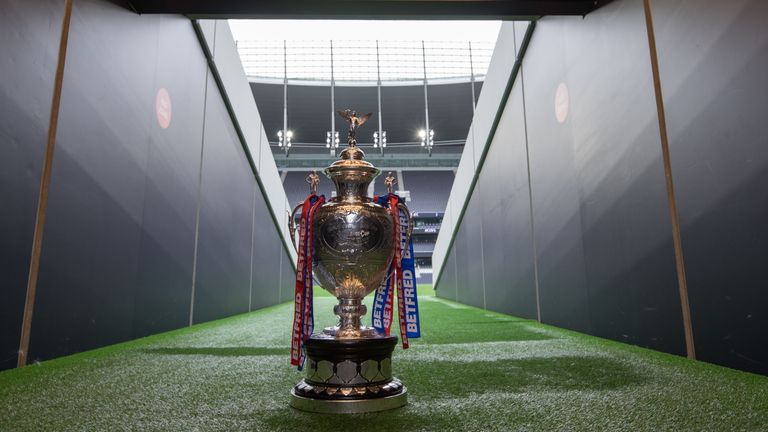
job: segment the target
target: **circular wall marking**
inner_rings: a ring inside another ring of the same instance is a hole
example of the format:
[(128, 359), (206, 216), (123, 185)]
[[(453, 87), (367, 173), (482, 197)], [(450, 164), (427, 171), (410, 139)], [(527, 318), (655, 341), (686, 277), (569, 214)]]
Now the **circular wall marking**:
[(554, 103), (555, 113), (556, 118), (559, 123), (564, 123), (567, 118), (569, 110), (569, 94), (567, 86), (561, 82), (558, 86), (556, 91)]
[(159, 126), (164, 129), (168, 128), (171, 122), (172, 114), (172, 105), (170, 96), (168, 92), (165, 88), (161, 87), (157, 92), (156, 96), (155, 105), (156, 116)]

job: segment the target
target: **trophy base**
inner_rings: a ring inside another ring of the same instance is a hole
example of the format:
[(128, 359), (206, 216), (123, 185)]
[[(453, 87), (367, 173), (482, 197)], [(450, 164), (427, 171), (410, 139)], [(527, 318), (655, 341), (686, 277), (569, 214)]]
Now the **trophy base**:
[(392, 376), (391, 359), (392, 353), (397, 342), (397, 337), (376, 335), (375, 337), (356, 339), (337, 339), (327, 334), (314, 334), (305, 344), (307, 356), (306, 378), (293, 388), (290, 405), (299, 410), (324, 413), (358, 413), (379, 411), (397, 408), (407, 404), (407, 391), (401, 381)]
[(299, 396), (295, 393), (295, 390), (291, 390), (291, 397), (290, 406), (299, 410), (308, 412), (332, 414), (346, 414), (365, 413), (390, 410), (407, 405), (407, 389), (403, 387), (402, 392), (395, 395), (371, 399), (345, 400), (332, 400), (316, 399)]

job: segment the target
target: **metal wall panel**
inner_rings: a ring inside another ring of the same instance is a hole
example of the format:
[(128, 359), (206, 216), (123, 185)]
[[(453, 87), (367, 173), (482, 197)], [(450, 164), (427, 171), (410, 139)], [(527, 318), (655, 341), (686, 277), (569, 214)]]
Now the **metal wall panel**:
[[(542, 318), (544, 322), (678, 354), (685, 351), (658, 128), (642, 1), (615, 1), (584, 18), (544, 17), (538, 21), (519, 80), (524, 86), (533, 204), (534, 239), (537, 250)], [(668, 0), (653, 3), (663, 89), (698, 359), (768, 374), (768, 351), (765, 283), (768, 231), (763, 228), (768, 212), (764, 185), (768, 182), (762, 102), (768, 95), (768, 35), (763, 22), (768, 13), (765, 2), (745, 0), (727, 3)], [(454, 246), (442, 256), (457, 256), (459, 301), (476, 304), (465, 259), (475, 259), (469, 240), (476, 223), (472, 207), (478, 205), (472, 197), (464, 219), (457, 228)], [(486, 209), (483, 229), (503, 214), (488, 203), (496, 161), (513, 162), (515, 156), (495, 156), (493, 145), (477, 186)], [(492, 239), (484, 236), (486, 304), (493, 298), (497, 263), (489, 261), (500, 253)], [(450, 284), (451, 258), (446, 259), (438, 293)], [(456, 207), (466, 185), (459, 183), (450, 194)], [(569, 103), (556, 96), (561, 83), (568, 88)], [(557, 119), (558, 107), (568, 107), (566, 118)], [(504, 138), (506, 120), (495, 133)], [(459, 173), (472, 163), (464, 157)], [(507, 108), (517, 100), (512, 95)]]
[(281, 250), (282, 255), (281, 268), (282, 275), (280, 281), (280, 288), (279, 293), (281, 302), (294, 301), (295, 281), (296, 276), (295, 269), (291, 263), (289, 255), (284, 250)]
[(445, 298), (453, 300), (457, 300), (457, 276), (455, 248), (452, 248), (444, 264), (439, 285), (436, 291), (436, 295), (442, 298)]
[(766, 26), (768, 3), (758, 0), (729, 1), (653, 1), (653, 10), (674, 180), (676, 189), (697, 359), (768, 375), (768, 299), (766, 265), (768, 261), (768, 194), (768, 155), (765, 128), (765, 101), (768, 97), (768, 33)]
[(483, 209), (481, 216), (483, 227), (483, 251), (486, 303), (489, 309), (528, 318), (536, 318), (536, 304), (528, 174), (525, 129), (521, 84), (519, 81), (513, 88), (490, 147), (476, 187), (482, 199)]
[(143, 19), (132, 13), (107, 2), (78, 1), (74, 5), (62, 94), (56, 149), (53, 167), (30, 348), (29, 360), (45, 359), (130, 339), (133, 334), (134, 308), (141, 241), (148, 158), (152, 128), (157, 124), (154, 113), (156, 72), (154, 64), (158, 54), (156, 26), (161, 18)]
[(152, 93), (163, 87), (169, 93), (172, 103), (171, 124), (165, 129), (150, 118), (150, 139), (147, 159), (139, 251), (138, 272), (134, 304), (133, 336), (138, 337), (188, 325), (194, 256), (195, 227), (203, 129), (203, 110), (206, 87), (206, 65), (193, 30), (188, 20), (182, 17), (162, 17), (151, 30), (157, 41), (157, 52), (153, 88), (141, 90)]
[[(554, 43), (569, 42), (566, 60), (567, 75), (563, 78), (573, 96), (568, 122), (572, 122), (581, 209), (584, 254), (589, 290), (590, 319), (593, 334), (678, 354), (684, 354), (683, 332), (665, 184), (647, 39), (645, 21), (641, 2), (624, 1), (612, 4), (590, 16), (586, 21), (563, 20), (563, 38)], [(609, 43), (604, 43), (603, 31), (613, 34)]]
[(561, 125), (554, 121), (554, 92), (559, 82), (568, 76), (565, 61), (567, 47), (564, 43), (562, 20), (548, 19), (538, 23), (523, 64), (523, 73), (533, 201), (534, 227), (534, 238), (537, 245), (541, 315), (544, 322), (580, 331), (589, 331), (587, 279), (585, 270), (578, 179), (572, 125), (569, 121)]
[(213, 78), (209, 78), (205, 120), (199, 225), (194, 303), (194, 322), (202, 322), (246, 311), (249, 303), (253, 208), (252, 203), (253, 189), (255, 180)]
[(282, 270), (281, 265), (281, 256), (284, 251), (276, 230), (272, 229), (273, 222), (259, 188), (255, 185), (253, 245), (251, 292), (251, 310), (271, 305), (279, 302), (280, 283)]
[(515, 44), (515, 31), (514, 22), (503, 22), (500, 29), (493, 55), (484, 83), (487, 92), (481, 93), (472, 122), (473, 145), (471, 147), (474, 163), (472, 171), (476, 170), (484, 149), (489, 141), (492, 125), (498, 110), (502, 108), (504, 94), (517, 56)]
[[(542, 299), (542, 319), (549, 323), (553, 312), (557, 315), (570, 313), (561, 306), (553, 311), (549, 297), (556, 288), (548, 282), (554, 273), (546, 270), (552, 263), (551, 251), (565, 251), (564, 264), (574, 254), (578, 267), (570, 267), (584, 279), (576, 278), (586, 289), (589, 330), (592, 334), (679, 354), (684, 352), (682, 326), (656, 114), (642, 2), (613, 2), (584, 20), (548, 18), (539, 23), (525, 62), (525, 83), (534, 195), (535, 221), (541, 254), (539, 262)], [(561, 124), (556, 117), (555, 98), (561, 83), (567, 86), (570, 101), (566, 119)], [(550, 230), (545, 219), (556, 213), (570, 216), (569, 222), (562, 221), (562, 233), (547, 240), (544, 230)], [(547, 202), (548, 197), (539, 186), (557, 188), (564, 198)], [(554, 147), (541, 152), (542, 141), (547, 141)], [(608, 32), (613, 36), (606, 42), (602, 32)]]
[(485, 307), (485, 289), (483, 281), (482, 220), (482, 213), (484, 209), (476, 190), (472, 195), (457, 236), (455, 244), (458, 248), (456, 254), (456, 262), (458, 273), (457, 277), (458, 293), (457, 297), (459, 302), (479, 307)]
[[(139, 16), (109, 2), (82, 0), (74, 3), (34, 318), (29, 361), (48, 359), (186, 325), (189, 321), (192, 286), (198, 192), (202, 193), (195, 322), (248, 310), (277, 302), (281, 275), (292, 268), (272, 221), (217, 87), (209, 73), (200, 44), (188, 19), (174, 16)], [(12, 235), (1, 230), (3, 263), (0, 276), (8, 287), (1, 302), (0, 369), (15, 364), (39, 183), (41, 157), (44, 149), (63, 6), (59, 3), (26, 3), (5, 1), (0, 19), (3, 48), (0, 70), (6, 79), (0, 91), (0, 138), (2, 144), (0, 196), (12, 211), (0, 214), (2, 229), (13, 229)], [(163, 87), (171, 97), (171, 122), (162, 127), (156, 112), (156, 96)], [(284, 214), (285, 201), (274, 163), (270, 157), (272, 182), (277, 181), (278, 213)], [(205, 175), (199, 191), (202, 139), (206, 141)], [(261, 247), (250, 252), (255, 237)], [(256, 217), (261, 224), (251, 232)], [(261, 145), (261, 130), (255, 143)], [(251, 277), (252, 262), (257, 277)]]
[(0, 304), (0, 370), (16, 366), (16, 362), (26, 290), (43, 155), (46, 143), (63, 8), (59, 2), (52, 1), (30, 2), (19, 0), (3, 0), (0, 21), (0, 74), (3, 78), (0, 84), (0, 179), (0, 198), (4, 211), (0, 212), (0, 280), (3, 286)]

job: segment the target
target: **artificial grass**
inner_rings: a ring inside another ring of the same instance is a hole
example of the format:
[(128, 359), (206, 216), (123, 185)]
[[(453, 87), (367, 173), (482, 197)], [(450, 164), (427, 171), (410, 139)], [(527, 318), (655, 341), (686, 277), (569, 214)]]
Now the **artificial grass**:
[[(431, 296), (420, 286), (423, 339), (413, 341), (409, 351), (396, 350), (393, 369), (409, 388), (409, 406), (389, 412), (359, 415), (325, 415), (304, 413), (288, 407), (289, 390), (303, 375), (288, 365), (292, 305), (286, 303), (246, 314), (0, 373), (0, 431), (52, 430), (266, 430), (436, 430), (634, 430), (768, 430), (768, 378), (698, 362), (567, 331), (510, 316), (481, 310)], [(334, 321), (331, 311), (334, 299), (326, 295), (316, 296), (317, 329)]]

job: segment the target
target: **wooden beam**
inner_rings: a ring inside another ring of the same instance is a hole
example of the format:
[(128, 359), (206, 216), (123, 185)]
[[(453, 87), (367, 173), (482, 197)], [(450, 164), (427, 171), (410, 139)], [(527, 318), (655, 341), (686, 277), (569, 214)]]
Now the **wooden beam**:
[(661, 85), (655, 37), (652, 16), (650, 0), (644, 0), (644, 9), (653, 79), (660, 137), (667, 193), (669, 211), (671, 220), (674, 252), (680, 300), (681, 304), (687, 357), (695, 360), (695, 351), (685, 269), (680, 227), (673, 181), (667, 129)]
[(62, 23), (57, 66), (54, 83), (46, 147), (43, 161), (43, 165), (33, 238), (30, 264), (18, 355), (17, 367), (22, 367), (26, 365), (36, 293), (48, 197), (58, 121), (62, 86), (73, 0), (64, 0), (64, 11)]

